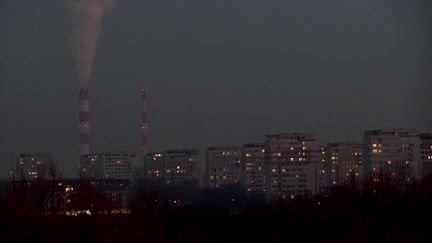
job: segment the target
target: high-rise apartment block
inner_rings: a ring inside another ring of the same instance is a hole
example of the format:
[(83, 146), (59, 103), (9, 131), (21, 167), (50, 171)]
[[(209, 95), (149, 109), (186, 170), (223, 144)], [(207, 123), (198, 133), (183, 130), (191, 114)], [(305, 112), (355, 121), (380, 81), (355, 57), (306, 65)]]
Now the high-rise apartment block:
[(18, 155), (15, 162), (15, 169), (12, 171), (16, 178), (22, 180), (29, 180), (49, 178), (48, 177), (51, 169), (54, 169), (54, 160), (49, 154), (45, 153), (39, 153), (35, 152), (33, 153), (22, 153)]
[(326, 163), (326, 169), (327, 173), (328, 185), (334, 186), (335, 185), (352, 185), (359, 182), (362, 177), (363, 173), (363, 160), (362, 156), (363, 152), (363, 145), (358, 143), (350, 142), (340, 142), (338, 143), (332, 143), (328, 144), (326, 150), (327, 154)]
[(329, 186), (328, 173), (329, 173), (327, 164), (326, 151), (326, 147), (321, 145), (319, 147), (319, 154), (318, 158), (319, 162), (317, 174), (318, 185), (319, 193), (324, 193)]
[(364, 169), (365, 175), (370, 177), (376, 183), (382, 180), (390, 180), (392, 184), (402, 186), (408, 183), (411, 183), (413, 178), (418, 178), (420, 175), (420, 137), (417, 130), (409, 129), (383, 129), (379, 130), (374, 130), (366, 131), (364, 137), (364, 149), (363, 153)]
[(173, 150), (166, 150), (164, 154), (164, 173), (167, 184), (173, 184), (175, 185), (193, 181), (198, 179), (198, 170), (199, 152), (198, 150), (180, 149)]
[(144, 172), (145, 176), (153, 181), (156, 181), (162, 179), (164, 174), (164, 154), (161, 152), (151, 152), (146, 154), (144, 161)]
[(266, 160), (266, 167), (267, 177), (266, 175), (267, 188), (266, 192), (267, 198), (293, 198), (297, 195), (316, 194), (318, 191), (318, 180), (319, 158), (320, 148), (316, 140), (314, 135), (298, 133), (284, 133), (280, 134), (268, 135), (265, 142), (265, 150), (267, 151)]
[(242, 148), (241, 157), (241, 183), (242, 187), (246, 192), (257, 193), (264, 193), (266, 190), (266, 172), (265, 167), (266, 152), (264, 144), (256, 143), (251, 144), (244, 144)]
[(421, 153), (421, 163), (420, 174), (423, 176), (432, 176), (432, 134), (430, 133), (424, 133), (420, 135), (420, 141), (421, 145), (420, 146), (421, 150), (420, 155)]
[(82, 155), (81, 158), (79, 168), (80, 178), (85, 179), (130, 179), (133, 175), (133, 168), (136, 168), (137, 162), (137, 158), (135, 154), (124, 152), (109, 152), (111, 153), (90, 154)]
[(209, 147), (206, 153), (206, 166), (207, 172), (208, 184), (210, 188), (220, 188), (227, 185), (236, 185), (240, 184), (241, 158), (241, 149), (237, 147), (231, 146), (226, 146), (224, 147)]
[(326, 188), (327, 184), (326, 174), (319, 172), (324, 171), (325, 161), (325, 147), (319, 145), (316, 140), (314, 135), (299, 133), (280, 133), (282, 134), (267, 135), (264, 143), (260, 143), (244, 144), (240, 150), (236, 147), (210, 147), (207, 152), (207, 166), (208, 170), (207, 177), (210, 187), (213, 188), (228, 184), (236, 184), (238, 180), (242, 189), (246, 192), (265, 194), (267, 198), (282, 198), (289, 199), (293, 198), (297, 195), (313, 195), (319, 192), (320, 187)]
[(144, 163), (144, 173), (147, 178), (167, 184), (178, 185), (190, 182), (196, 182), (199, 178), (199, 173), (198, 169), (199, 159), (199, 150), (183, 149), (175, 149), (173, 150), (167, 150), (163, 152), (155, 152), (147, 153)]

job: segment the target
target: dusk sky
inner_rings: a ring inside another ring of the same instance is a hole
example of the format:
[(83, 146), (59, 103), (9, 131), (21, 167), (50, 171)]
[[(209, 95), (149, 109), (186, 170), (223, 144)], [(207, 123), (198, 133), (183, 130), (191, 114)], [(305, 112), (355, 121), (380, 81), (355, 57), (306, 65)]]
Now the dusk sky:
[[(150, 151), (172, 148), (204, 148), (214, 145), (239, 145), (252, 142), (263, 142), (265, 134), (283, 132), (314, 132), (322, 143), (338, 141), (361, 141), (364, 130), (392, 127), (415, 128), (425, 132), (432, 132), (432, 1), (428, 0), (216, 0), (119, 0), (116, 7), (104, 17), (91, 79), (92, 101), (92, 151), (97, 152), (120, 150), (137, 152), (140, 141), (140, 89), (146, 86), (149, 90)], [(20, 152), (47, 152), (53, 155), (61, 168), (71, 174), (76, 174), (78, 157), (78, 85), (75, 63), (71, 55), (69, 7), (68, 1), (48, 0), (0, 0), (0, 176), (5, 176), (11, 160)]]

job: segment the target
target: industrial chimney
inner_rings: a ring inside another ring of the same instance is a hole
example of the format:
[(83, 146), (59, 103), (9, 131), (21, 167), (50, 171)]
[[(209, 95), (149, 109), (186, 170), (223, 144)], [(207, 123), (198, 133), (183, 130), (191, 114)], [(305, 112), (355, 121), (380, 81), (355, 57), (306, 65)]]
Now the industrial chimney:
[(90, 103), (89, 101), (90, 95), (88, 86), (81, 86), (79, 89), (79, 126), (78, 124), (80, 136), (79, 137), (79, 146), (80, 156), (85, 155), (90, 153)]
[(149, 126), (147, 116), (147, 90), (148, 89), (144, 88), (142, 89), (141, 89), (142, 109), (142, 114), (141, 129), (142, 133), (141, 138), (141, 150), (142, 156), (144, 159), (144, 157), (148, 151), (148, 132)]

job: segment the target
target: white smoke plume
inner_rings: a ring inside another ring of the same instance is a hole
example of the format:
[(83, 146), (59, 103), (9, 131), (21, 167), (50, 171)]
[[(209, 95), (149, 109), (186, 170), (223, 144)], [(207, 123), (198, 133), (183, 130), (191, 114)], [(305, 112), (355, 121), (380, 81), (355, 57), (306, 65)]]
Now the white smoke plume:
[(81, 84), (88, 84), (90, 79), (94, 60), (96, 53), (98, 35), (100, 34), (102, 26), (102, 19), (105, 13), (114, 8), (116, 0), (72, 0), (70, 5), (72, 28), (71, 39), (72, 51), (72, 55), (76, 62), (78, 73), (78, 79)]

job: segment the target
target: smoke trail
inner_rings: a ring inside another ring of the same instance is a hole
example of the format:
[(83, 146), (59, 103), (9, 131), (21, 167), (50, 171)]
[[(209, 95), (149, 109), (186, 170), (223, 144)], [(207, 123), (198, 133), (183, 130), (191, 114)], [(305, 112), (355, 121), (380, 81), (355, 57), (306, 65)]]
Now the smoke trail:
[(71, 36), (72, 50), (72, 55), (76, 62), (78, 74), (78, 78), (81, 84), (87, 85), (89, 81), (93, 65), (93, 61), (96, 54), (97, 40), (98, 36), (101, 31), (102, 19), (105, 13), (113, 8), (116, 0), (73, 0), (70, 5), (71, 10), (72, 32)]

